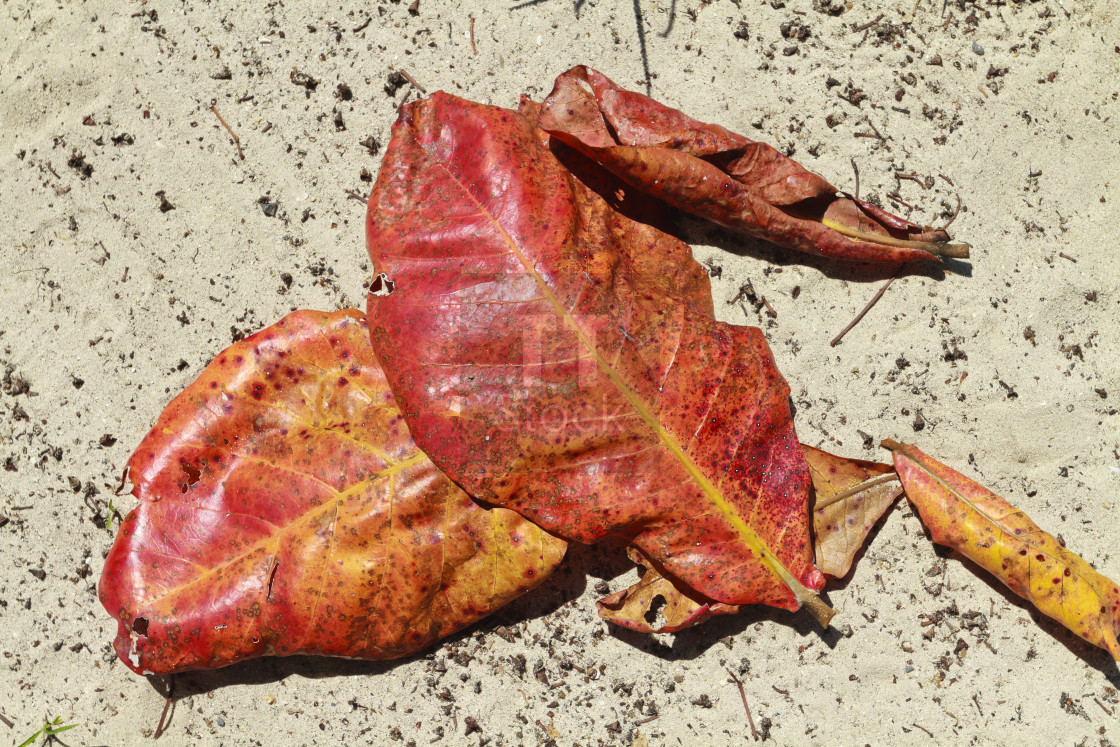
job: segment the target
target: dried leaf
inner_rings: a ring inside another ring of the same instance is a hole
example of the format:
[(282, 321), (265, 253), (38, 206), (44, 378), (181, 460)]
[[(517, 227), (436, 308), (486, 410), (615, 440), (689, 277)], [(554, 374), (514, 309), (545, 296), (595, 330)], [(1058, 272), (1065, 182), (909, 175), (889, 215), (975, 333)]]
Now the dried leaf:
[(894, 451), (894, 461), (909, 500), (916, 506), (934, 541), (953, 548), (993, 574), (1013, 591), (1090, 643), (1108, 650), (1115, 659), (1120, 660), (1120, 646), (1116, 637), (1120, 631), (1120, 587), (1096, 571), (1081, 557), (1061, 546), (1054, 537), (1042, 530), (1021, 511), (979, 484), (929, 457), (914, 447), (888, 440), (882, 444)]
[[(628, 557), (645, 569), (640, 580), (626, 589), (613, 593), (597, 602), (599, 616), (609, 622), (643, 633), (671, 633), (700, 624), (715, 615), (738, 613), (740, 606), (721, 603), (705, 598), (675, 579), (665, 576), (655, 562), (633, 546), (627, 549)], [(654, 623), (659, 616), (663, 624), (655, 627)]]
[(802, 449), (809, 467), (814, 489), (814, 497), (810, 504), (813, 516), (817, 566), (828, 576), (839, 578), (847, 574), (854, 558), (874, 526), (901, 494), (902, 490), (897, 481), (880, 482), (835, 501), (833, 497), (869, 481), (895, 472), (890, 465), (842, 457), (802, 444)]
[(967, 245), (950, 245), (946, 231), (920, 227), (846, 193), (841, 195), (835, 187), (765, 143), (755, 142), (717, 125), (701, 123), (642, 94), (621, 89), (599, 72), (579, 65), (559, 76), (539, 115), (542, 128), (596, 160), (631, 185), (678, 208), (735, 230), (799, 251), (850, 260), (876, 262), (936, 261), (936, 255), (967, 256)]
[(144, 674), (219, 667), (257, 655), (319, 654), (374, 659), (404, 657), (477, 620), (541, 582), (562, 559), (566, 545), (509, 510), (481, 508), (437, 469), (413, 443), (369, 346), (365, 321), (358, 311), (297, 312), (222, 352), (183, 393), (171, 402), (128, 462), (140, 506), (127, 516), (106, 562), (100, 586), (100, 601), (118, 621), (117, 653), (133, 670)]
[(421, 448), (457, 482), (486, 503), (512, 508), (546, 529), (576, 541), (593, 542), (610, 535), (624, 537), (700, 594), (729, 605), (762, 602), (789, 609), (808, 603), (823, 622), (832, 613), (809, 589), (819, 589), (824, 579), (812, 563), (807, 514), (808, 472), (794, 433), (787, 403), (788, 392), (760, 330), (717, 323), (690, 301), (698, 267), (685, 244), (615, 208), (578, 177), (552, 153), (532, 121), (515, 112), (437, 94), (403, 108), (370, 200), (368, 243), (375, 266), (395, 283), (394, 293), (369, 297), (372, 344)]

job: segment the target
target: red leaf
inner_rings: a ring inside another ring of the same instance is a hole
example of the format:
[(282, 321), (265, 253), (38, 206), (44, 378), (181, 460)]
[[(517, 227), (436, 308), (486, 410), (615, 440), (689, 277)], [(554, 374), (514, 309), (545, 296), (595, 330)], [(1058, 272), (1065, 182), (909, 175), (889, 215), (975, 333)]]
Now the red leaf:
[(167, 408), (128, 462), (140, 506), (129, 514), (106, 561), (100, 585), (100, 601), (118, 621), (117, 653), (133, 670), (145, 674), (217, 667), (261, 655), (321, 654), (376, 659), (403, 657), (477, 620), (541, 582), (562, 559), (566, 545), (509, 510), (480, 508), (415, 447), (369, 346), (364, 318), (355, 310), (332, 313), (299, 311), (222, 352)]
[(371, 259), (394, 283), (394, 293), (369, 297), (372, 343), (422, 449), (457, 482), (485, 502), (510, 507), (547, 529), (584, 543), (621, 535), (701, 595), (728, 604), (763, 602), (792, 610), (808, 602), (823, 621), (831, 611), (812, 593), (824, 580), (812, 563), (806, 502), (809, 480), (787, 406), (788, 393), (760, 330), (717, 323), (691, 302), (697, 266), (685, 244), (616, 210), (556, 159), (531, 121), (514, 111), (479, 105), (439, 93), (403, 108), (370, 199), (368, 236)]
[(701, 123), (642, 94), (621, 89), (601, 73), (580, 65), (559, 76), (552, 92), (544, 102), (539, 121), (544, 129), (597, 161), (630, 184), (678, 208), (736, 230), (796, 250), (843, 259), (874, 262), (937, 260), (936, 255), (967, 257), (967, 245), (949, 245), (946, 231), (923, 228), (838, 190), (828, 182), (766, 144), (750, 140), (716, 125)]

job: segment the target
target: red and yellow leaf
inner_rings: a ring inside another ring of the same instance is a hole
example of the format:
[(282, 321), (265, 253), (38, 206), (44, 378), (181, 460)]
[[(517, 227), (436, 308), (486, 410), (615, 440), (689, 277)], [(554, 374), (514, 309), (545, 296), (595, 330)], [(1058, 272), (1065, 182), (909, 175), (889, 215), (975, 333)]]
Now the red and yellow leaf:
[[(671, 633), (697, 625), (716, 615), (737, 613), (740, 606), (721, 603), (703, 597), (677, 580), (663, 574), (655, 562), (634, 547), (628, 547), (626, 552), (630, 558), (645, 570), (639, 581), (629, 587), (605, 597), (597, 602), (599, 616), (611, 623), (639, 632), (648, 633)], [(664, 622), (660, 626), (653, 623), (659, 618)]]
[(222, 352), (183, 393), (171, 402), (128, 462), (139, 507), (127, 516), (106, 562), (100, 585), (100, 601), (118, 621), (117, 653), (134, 671), (147, 674), (216, 667), (262, 655), (320, 654), (375, 659), (404, 657), (477, 620), (541, 582), (562, 559), (566, 545), (510, 510), (481, 508), (432, 464), (413, 442), (369, 346), (364, 316), (352, 310), (330, 313), (299, 311)]
[(896, 480), (869, 483), (864, 490), (854, 490), (859, 486), (894, 472), (890, 465), (869, 461), (845, 458), (802, 444), (802, 448), (809, 467), (814, 489), (814, 497), (810, 505), (813, 514), (816, 560), (821, 571), (831, 577), (840, 578), (847, 574), (854, 558), (875, 525), (903, 492)]
[(553, 91), (545, 101), (539, 119), (542, 128), (586, 154), (631, 185), (678, 208), (735, 230), (799, 251), (856, 261), (889, 262), (936, 260), (936, 256), (967, 256), (967, 245), (950, 245), (946, 231), (920, 227), (848, 194), (839, 194), (835, 187), (765, 143), (756, 142), (716, 125), (701, 123), (642, 94), (621, 89), (600, 72), (578, 65), (557, 78)]
[(1120, 587), (1094, 569), (1078, 555), (1066, 549), (1022, 512), (979, 484), (929, 457), (914, 447), (888, 440), (882, 444), (894, 452), (894, 462), (908, 498), (917, 508), (934, 541), (951, 547), (993, 574), (1013, 591), (1090, 643), (1105, 649), (1116, 659), (1120, 661)]
[(699, 268), (686, 245), (612, 205), (565, 164), (579, 156), (555, 142), (548, 148), (534, 122), (518, 112), (476, 104), (439, 93), (403, 108), (370, 199), (367, 240), (376, 269), (392, 280), (395, 291), (369, 296), (372, 344), (421, 448), (456, 482), (486, 503), (512, 508), (546, 529), (576, 541), (593, 542), (610, 535), (623, 537), (698, 593), (726, 605), (762, 602), (789, 609), (809, 603), (823, 621), (831, 612), (810, 589), (821, 588), (823, 578), (812, 562), (807, 505), (809, 478), (787, 407), (788, 391), (760, 330), (717, 323), (692, 301)]

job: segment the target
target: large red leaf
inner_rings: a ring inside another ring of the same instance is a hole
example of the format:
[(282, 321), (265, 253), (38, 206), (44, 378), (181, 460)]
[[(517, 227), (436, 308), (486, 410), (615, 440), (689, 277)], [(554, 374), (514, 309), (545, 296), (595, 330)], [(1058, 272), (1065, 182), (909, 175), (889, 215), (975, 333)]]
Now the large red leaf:
[(413, 442), (369, 346), (365, 320), (358, 311), (297, 312), (224, 351), (168, 406), (128, 463), (139, 507), (129, 514), (106, 561), (100, 587), (100, 600), (119, 623), (116, 652), (133, 670), (145, 674), (217, 667), (260, 655), (322, 654), (385, 660), (410, 654), (481, 618), (542, 581), (562, 559), (566, 545), (510, 510), (480, 508), (432, 464)]
[[(614, 209), (553, 156), (534, 123), (517, 112), (476, 104), (439, 93), (403, 108), (369, 202), (368, 241), (375, 267), (393, 282), (379, 282), (369, 300), (372, 342), (417, 441), (441, 468), (479, 499), (516, 510), (546, 529), (583, 543), (621, 534), (670, 574), (708, 598), (728, 604), (761, 602), (792, 609), (809, 602), (822, 620), (831, 612), (808, 588), (820, 588), (824, 578), (812, 563), (807, 511), (809, 476), (794, 434), (783, 381), (760, 330), (717, 323), (678, 286), (701, 270), (683, 243)], [(624, 206), (633, 195), (614, 195)]]
[(949, 245), (946, 231), (920, 227), (839, 190), (767, 144), (749, 140), (720, 126), (702, 123), (639, 93), (622, 90), (600, 72), (579, 65), (558, 77), (552, 92), (543, 104), (539, 120), (545, 130), (585, 153), (635, 187), (674, 206), (731, 228), (799, 251), (851, 260), (882, 262), (904, 262), (936, 259), (935, 255), (967, 256), (967, 245)]

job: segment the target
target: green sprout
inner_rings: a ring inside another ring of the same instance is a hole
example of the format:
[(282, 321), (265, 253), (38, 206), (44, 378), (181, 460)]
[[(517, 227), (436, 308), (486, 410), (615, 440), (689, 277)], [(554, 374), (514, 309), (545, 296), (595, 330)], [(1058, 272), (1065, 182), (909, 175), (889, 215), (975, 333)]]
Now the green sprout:
[(110, 496), (107, 509), (109, 514), (105, 524), (105, 529), (107, 533), (112, 534), (112, 525), (113, 519), (117, 512), (117, 511), (114, 505), (112, 497)]
[(52, 737), (58, 734), (78, 726), (80, 724), (71, 724), (59, 726), (62, 717), (55, 717), (52, 721), (46, 722), (42, 727), (23, 742), (19, 747), (27, 747), (35, 742), (41, 736), (46, 736), (49, 742)]

